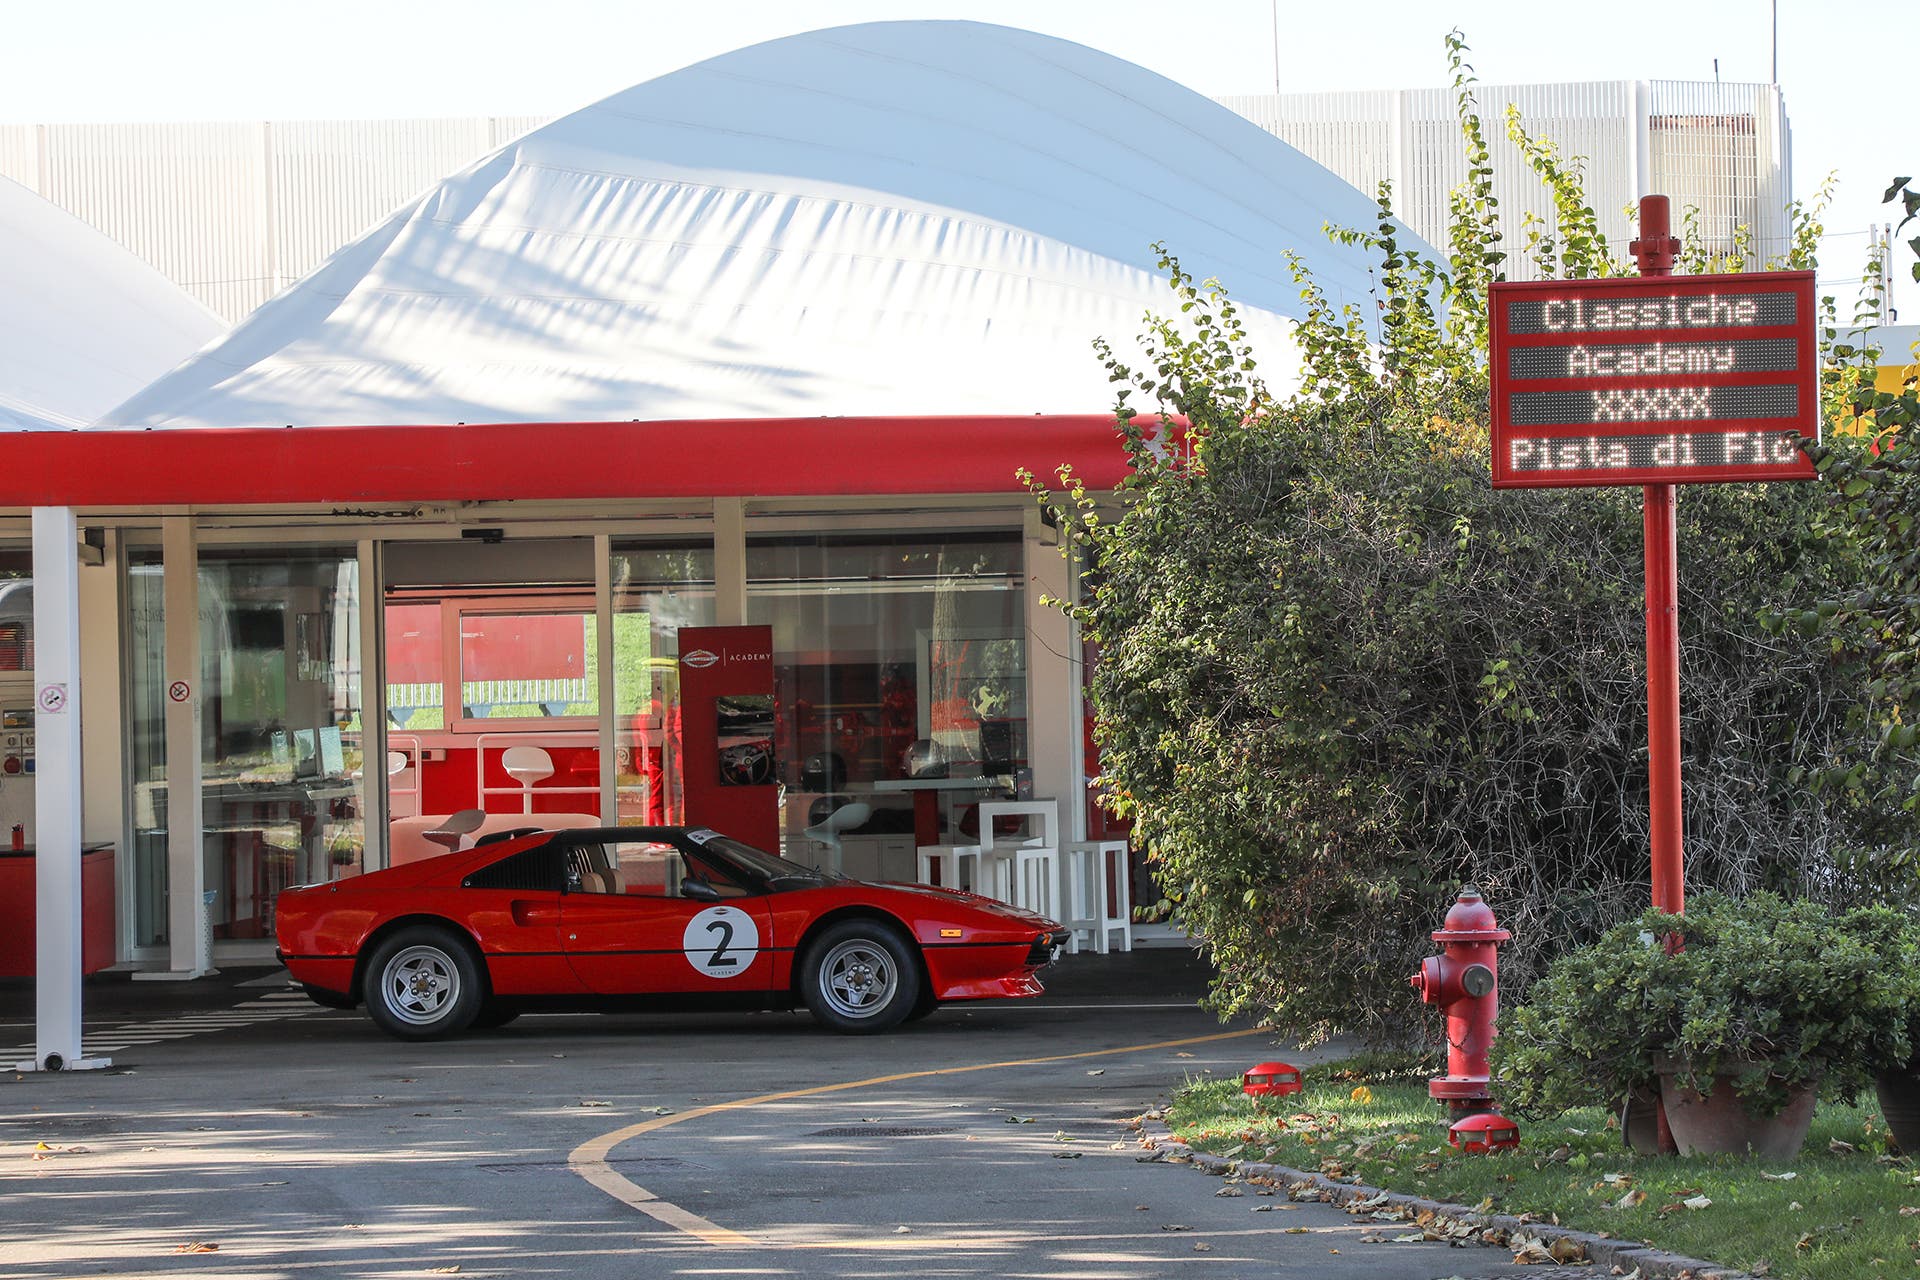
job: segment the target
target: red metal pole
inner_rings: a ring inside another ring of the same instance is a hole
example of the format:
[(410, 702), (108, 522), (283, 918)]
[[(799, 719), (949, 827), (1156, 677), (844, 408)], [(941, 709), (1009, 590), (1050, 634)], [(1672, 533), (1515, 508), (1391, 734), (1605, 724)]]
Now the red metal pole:
[[(1671, 484), (1645, 485), (1643, 514), (1649, 732), (1651, 888), (1653, 906), (1677, 915), (1684, 909), (1684, 872), (1681, 780), (1676, 533), (1676, 487)], [(1640, 201), (1640, 236), (1629, 244), (1643, 277), (1670, 275), (1679, 244), (1671, 234), (1668, 197), (1649, 195)]]
[(1643, 527), (1645, 548), (1646, 626), (1649, 733), (1651, 871), (1652, 904), (1660, 910), (1678, 915), (1684, 908), (1683, 838), (1681, 783), (1676, 537), (1676, 492), (1673, 484), (1657, 484), (1644, 487)]

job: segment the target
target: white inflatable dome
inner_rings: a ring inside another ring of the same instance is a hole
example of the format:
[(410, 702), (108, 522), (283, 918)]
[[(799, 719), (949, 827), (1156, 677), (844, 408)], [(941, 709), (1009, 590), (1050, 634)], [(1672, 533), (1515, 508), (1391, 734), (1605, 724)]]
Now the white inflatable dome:
[(1283, 253), (1304, 253), (1333, 301), (1366, 301), (1367, 261), (1325, 239), (1323, 223), (1373, 224), (1372, 202), (1328, 171), (1228, 109), (1141, 67), (1057, 38), (972, 22), (901, 21), (829, 29), (741, 49), (640, 85), (539, 129), (446, 180), (256, 312), (224, 341), (107, 414), (101, 426), (218, 427), (1095, 413), (1111, 408), (1114, 393), (1090, 346), (1097, 335), (1129, 348), (1147, 310), (1173, 310), (1150, 245), (1162, 241), (1196, 277), (1217, 276), (1249, 310), (1271, 383), (1286, 384), (1296, 364), (1287, 320), (1301, 305)]
[(0, 430), (82, 427), (211, 341), (224, 327), (220, 320), (150, 266), (86, 224), (16, 183), (0, 178)]

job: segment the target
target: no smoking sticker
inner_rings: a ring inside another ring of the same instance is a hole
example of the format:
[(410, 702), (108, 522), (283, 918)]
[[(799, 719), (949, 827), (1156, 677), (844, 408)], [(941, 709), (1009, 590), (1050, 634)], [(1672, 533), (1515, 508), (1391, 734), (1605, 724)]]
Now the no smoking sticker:
[(46, 714), (61, 714), (66, 712), (68, 704), (68, 686), (62, 683), (44, 685), (39, 689), (36, 700), (39, 711)]
[(191, 686), (186, 680), (173, 681), (169, 686), (168, 693), (171, 700), (177, 703), (186, 702), (191, 694)]
[(714, 906), (701, 910), (690, 919), (683, 934), (683, 949), (689, 964), (703, 975), (714, 978), (731, 978), (745, 973), (757, 956), (759, 940), (757, 926), (751, 916), (739, 909), (725, 906)]

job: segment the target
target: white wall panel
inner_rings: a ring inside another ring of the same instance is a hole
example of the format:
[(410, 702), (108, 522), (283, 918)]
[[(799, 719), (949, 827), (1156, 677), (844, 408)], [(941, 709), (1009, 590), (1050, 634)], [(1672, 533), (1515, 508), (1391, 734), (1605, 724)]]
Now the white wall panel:
[(428, 120), (0, 126), (0, 172), (80, 217), (159, 269), (225, 319), (236, 321), (436, 182), (547, 120), (544, 116)]
[[(1749, 226), (1763, 256), (1784, 251), (1791, 176), (1789, 128), (1778, 88), (1763, 85), (1620, 81), (1524, 86), (1478, 85), (1473, 89), (1493, 164), (1493, 188), (1508, 229), (1509, 277), (1524, 280), (1539, 274), (1524, 256), (1523, 220), (1529, 212), (1558, 234), (1552, 201), (1519, 148), (1507, 138), (1506, 107), (1513, 103), (1528, 134), (1555, 142), (1563, 161), (1577, 162), (1608, 245), (1621, 256), (1634, 231), (1627, 213), (1640, 196), (1641, 136), (1649, 138), (1651, 190), (1673, 196), (1676, 208), (1699, 206), (1701, 227), (1712, 247), (1730, 249), (1736, 225)], [(1370, 195), (1383, 178), (1395, 178), (1395, 212), (1417, 233), (1437, 246), (1445, 246), (1450, 194), (1467, 176), (1452, 89), (1391, 92), (1244, 96), (1220, 101), (1288, 142)]]
[(0, 176), (37, 191), (39, 183), (38, 142), (39, 125), (0, 124)]

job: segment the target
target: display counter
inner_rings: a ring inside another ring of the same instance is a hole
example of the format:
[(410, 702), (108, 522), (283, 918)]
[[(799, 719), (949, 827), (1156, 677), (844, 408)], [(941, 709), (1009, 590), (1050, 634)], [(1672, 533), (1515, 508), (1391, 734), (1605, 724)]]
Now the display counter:
[[(36, 853), (32, 847), (19, 850), (0, 849), (0, 978), (33, 976), (36, 970)], [(112, 844), (87, 845), (82, 851), (82, 970), (90, 974), (115, 963), (115, 858)]]

